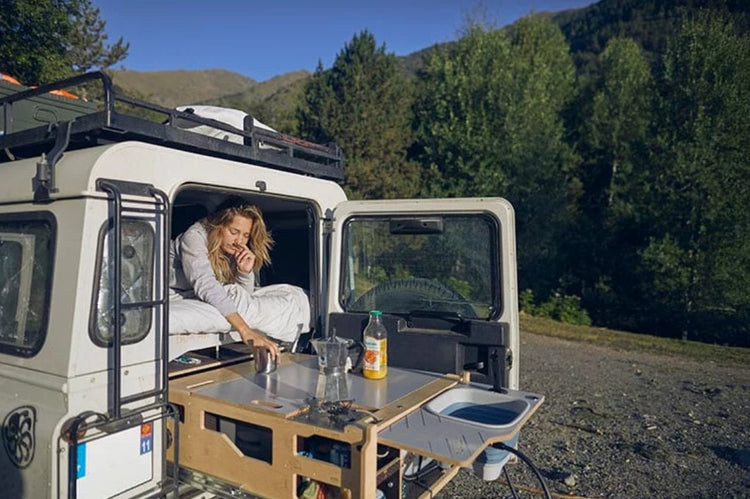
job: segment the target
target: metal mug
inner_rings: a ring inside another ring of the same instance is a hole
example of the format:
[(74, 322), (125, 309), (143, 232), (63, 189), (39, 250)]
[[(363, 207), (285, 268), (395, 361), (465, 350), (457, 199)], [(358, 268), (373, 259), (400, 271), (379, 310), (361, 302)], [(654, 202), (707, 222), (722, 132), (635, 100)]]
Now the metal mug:
[(261, 347), (254, 347), (254, 352), (255, 368), (257, 373), (266, 374), (274, 372), (277, 368), (277, 359), (272, 358), (271, 353), (268, 349)]

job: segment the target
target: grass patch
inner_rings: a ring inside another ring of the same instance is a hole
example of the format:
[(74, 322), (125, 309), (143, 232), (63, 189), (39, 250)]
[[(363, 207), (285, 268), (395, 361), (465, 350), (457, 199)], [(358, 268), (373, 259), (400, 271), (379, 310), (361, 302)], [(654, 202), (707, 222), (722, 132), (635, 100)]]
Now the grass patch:
[(575, 341), (579, 341), (607, 346), (630, 351), (638, 350), (690, 358), (703, 361), (707, 360), (722, 364), (738, 364), (744, 367), (750, 366), (750, 348), (729, 347), (690, 341), (612, 330), (605, 328), (567, 324), (550, 319), (530, 316), (522, 313), (520, 320), (521, 330), (533, 333)]

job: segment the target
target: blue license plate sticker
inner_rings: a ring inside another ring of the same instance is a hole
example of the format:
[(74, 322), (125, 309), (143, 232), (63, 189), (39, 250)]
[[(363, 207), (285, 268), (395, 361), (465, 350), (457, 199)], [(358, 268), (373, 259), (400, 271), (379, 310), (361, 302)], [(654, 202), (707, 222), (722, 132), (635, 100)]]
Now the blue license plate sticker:
[(77, 445), (77, 463), (76, 476), (78, 480), (86, 476), (86, 443), (82, 443)]
[(140, 455), (146, 454), (152, 452), (153, 446), (153, 423), (148, 422), (141, 425), (140, 438)]

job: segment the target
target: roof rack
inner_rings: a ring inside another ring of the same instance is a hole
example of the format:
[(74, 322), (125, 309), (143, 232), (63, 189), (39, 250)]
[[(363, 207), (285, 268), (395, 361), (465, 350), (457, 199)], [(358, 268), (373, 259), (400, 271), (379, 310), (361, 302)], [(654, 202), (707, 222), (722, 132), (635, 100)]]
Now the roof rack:
[[(123, 141), (136, 140), (225, 159), (261, 165), (292, 172), (338, 181), (344, 180), (342, 151), (335, 143), (320, 145), (254, 126), (252, 116), (246, 116), (242, 130), (225, 123), (139, 100), (115, 92), (111, 78), (103, 72), (95, 71), (42, 86), (25, 90), (1, 97), (2, 115), (0, 119), (0, 148), (6, 155), (0, 154), (0, 163), (23, 157), (41, 157), (46, 169), (37, 173), (38, 181), (51, 181), (54, 189), (54, 166), (64, 151)], [(90, 84), (97, 80), (102, 83), (102, 102), (97, 104), (80, 99), (58, 96), (61, 89)], [(241, 137), (241, 143), (201, 134), (177, 126), (177, 120), (212, 127)], [(133, 114), (163, 114), (166, 118), (161, 124)], [(135, 112), (126, 113), (115, 111), (115, 102), (125, 103)], [(26, 106), (33, 111), (33, 118), (24, 122), (20, 112)], [(0, 94), (8, 94), (8, 84), (3, 83)]]

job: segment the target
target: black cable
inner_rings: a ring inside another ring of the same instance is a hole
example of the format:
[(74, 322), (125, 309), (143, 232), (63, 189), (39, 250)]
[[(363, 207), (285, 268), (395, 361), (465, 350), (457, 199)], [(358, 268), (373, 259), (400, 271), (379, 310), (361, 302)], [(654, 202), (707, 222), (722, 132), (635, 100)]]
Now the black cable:
[(403, 475), (403, 480), (407, 482), (415, 482), (419, 480), (436, 469), (438, 466), (438, 462), (434, 460), (422, 467), (422, 456), (418, 455), (419, 459), (417, 467), (417, 471), (411, 475)]
[(511, 479), (507, 470), (507, 466), (503, 466), (503, 472), (514, 499), (519, 499), (519, 497), (512, 483)]
[(537, 477), (540, 482), (545, 494), (546, 499), (551, 499), (551, 495), (546, 483), (537, 467), (533, 464), (529, 458), (525, 456), (522, 452), (501, 442), (496, 442), (493, 446), (512, 453), (517, 456), (529, 466)]

